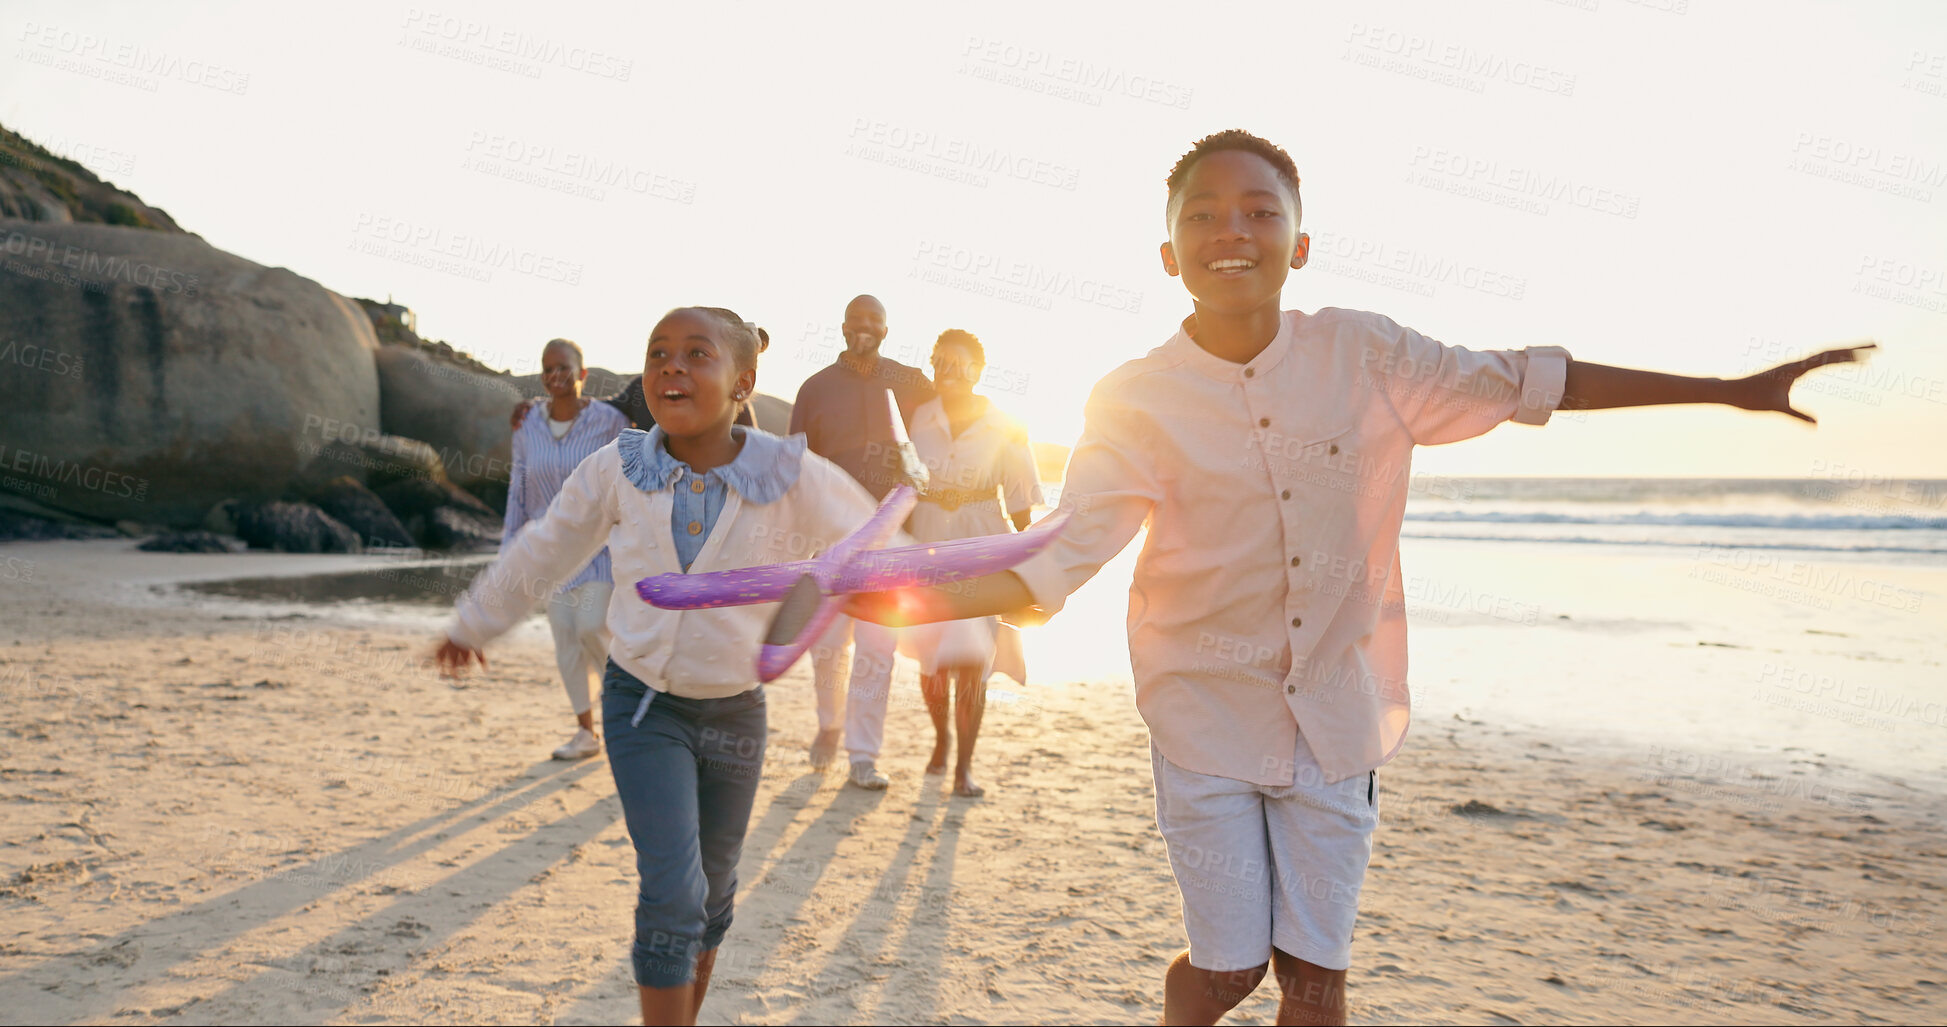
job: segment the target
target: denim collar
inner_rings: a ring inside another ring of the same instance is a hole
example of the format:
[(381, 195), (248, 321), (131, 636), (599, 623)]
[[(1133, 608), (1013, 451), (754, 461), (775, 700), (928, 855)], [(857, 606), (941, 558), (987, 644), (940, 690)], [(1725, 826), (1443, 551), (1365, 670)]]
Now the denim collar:
[[(735, 490), (745, 501), (764, 504), (779, 500), (797, 481), (807, 440), (803, 435), (780, 437), (734, 425), (731, 433), (743, 441), (743, 448), (733, 461), (708, 472)], [(626, 429), (617, 440), (625, 477), (638, 488), (648, 493), (668, 489), (691, 469), (666, 451), (664, 431), (658, 426), (646, 431)]]

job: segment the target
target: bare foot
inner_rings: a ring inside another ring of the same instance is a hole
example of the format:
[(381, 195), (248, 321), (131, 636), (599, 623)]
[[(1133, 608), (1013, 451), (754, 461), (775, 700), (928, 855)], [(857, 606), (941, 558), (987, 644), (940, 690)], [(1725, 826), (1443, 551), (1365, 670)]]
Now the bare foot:
[(816, 769), (822, 770), (829, 766), (835, 757), (841, 735), (838, 728), (819, 732), (810, 749), (809, 758), (811, 765)]
[(935, 748), (924, 772), (929, 775), (935, 775), (944, 774), (946, 770), (946, 762), (950, 748), (950, 739), (940, 737), (936, 742)]
[(984, 788), (973, 781), (969, 771), (960, 771), (955, 774), (954, 794), (965, 797), (979, 797), (984, 795)]

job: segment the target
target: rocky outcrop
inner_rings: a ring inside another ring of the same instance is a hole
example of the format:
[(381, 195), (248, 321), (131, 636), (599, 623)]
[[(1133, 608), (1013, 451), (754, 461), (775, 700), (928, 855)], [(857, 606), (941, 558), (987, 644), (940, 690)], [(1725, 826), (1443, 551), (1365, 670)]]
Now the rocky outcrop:
[[(182, 231), (165, 212), (108, 183), (77, 161), (56, 154), (0, 126), (0, 217), (55, 223), (97, 223), (172, 232)], [(133, 156), (97, 146), (76, 147), (78, 156), (111, 167), (133, 163)]]
[[(367, 544), (475, 545), (496, 538), (511, 466), (509, 415), (517, 401), (543, 394), (538, 375), (511, 376), (449, 345), (419, 338), (411, 309), (391, 301), (349, 300), (285, 269), (265, 267), (215, 248), (181, 229), (167, 214), (70, 160), (0, 127), (0, 411), (0, 499), (41, 518), (77, 517), (146, 534), (169, 527), (241, 532), (244, 512), (262, 519), (264, 503), (318, 499), (350, 521)], [(752, 401), (759, 426), (781, 435), (788, 429), (790, 403), (761, 393)], [(591, 367), (584, 392), (597, 398), (617, 395), (634, 375)], [(399, 491), (411, 511), (377, 509), (368, 497), (409, 481), (421, 484)], [(284, 528), (318, 535), (294, 544), (340, 545), (338, 534), (300, 518)], [(77, 147), (72, 155), (118, 170), (124, 155)]]
[(195, 527), (212, 504), (226, 498), (271, 499), (281, 496), (309, 455), (336, 432), (373, 430), (380, 420), (379, 379), (372, 360), (378, 346), (369, 320), (355, 305), (306, 278), (225, 253), (190, 235), (101, 225), (0, 220), (0, 410), (6, 410), (7, 435), (0, 443), (0, 488), (66, 512), (101, 520), (128, 519), (177, 527)]
[(444, 506), (434, 510), (428, 520), (426, 528), (427, 543), (430, 547), (448, 550), (475, 551), (492, 550), (498, 546), (501, 534), (500, 525), (496, 519), (476, 515), (456, 506)]
[(413, 539), (424, 548), (473, 548), (498, 544), (503, 519), (477, 497), (445, 480), (407, 479), (379, 487), (374, 492), (400, 520)]
[(244, 543), (237, 539), (203, 530), (168, 532), (157, 535), (140, 544), (138, 548), (144, 551), (183, 553), (225, 553), (239, 551), (244, 548)]
[(252, 547), (290, 553), (355, 553), (361, 550), (358, 536), (349, 528), (311, 504), (279, 502), (241, 504), (237, 512), (237, 535)]
[(355, 532), (365, 547), (411, 548), (417, 544), (401, 522), (375, 494), (357, 481), (347, 476), (341, 476), (312, 492), (309, 498), (319, 509)]

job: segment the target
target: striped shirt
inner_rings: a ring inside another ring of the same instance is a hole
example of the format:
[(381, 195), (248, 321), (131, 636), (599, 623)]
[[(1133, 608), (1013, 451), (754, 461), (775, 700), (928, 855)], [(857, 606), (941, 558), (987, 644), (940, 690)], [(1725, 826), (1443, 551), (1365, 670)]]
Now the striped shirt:
[[(601, 402), (590, 402), (563, 437), (556, 440), (549, 430), (545, 407), (525, 419), (512, 438), (512, 468), (502, 536), (502, 548), (509, 546), (524, 525), (543, 516), (569, 476), (582, 461), (615, 439), (630, 424), (628, 418), (611, 406)], [(610, 581), (612, 576), (609, 553), (605, 547), (580, 572), (561, 587), (562, 592), (592, 581)]]

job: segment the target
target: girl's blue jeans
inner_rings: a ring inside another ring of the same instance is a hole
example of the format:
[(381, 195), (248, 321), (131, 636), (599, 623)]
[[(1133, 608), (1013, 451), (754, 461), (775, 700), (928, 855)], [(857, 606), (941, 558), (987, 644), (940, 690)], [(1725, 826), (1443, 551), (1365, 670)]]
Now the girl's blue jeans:
[(737, 882), (736, 869), (758, 786), (767, 739), (767, 717), (763, 687), (720, 699), (687, 699), (664, 693), (655, 695), (637, 724), (632, 724), (648, 688), (645, 684), (610, 660), (605, 669), (602, 696), (607, 755), (637, 857), (640, 882), (632, 960), (637, 983), (653, 987), (674, 987), (692, 981), (698, 956), (719, 946), (731, 923)]

